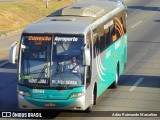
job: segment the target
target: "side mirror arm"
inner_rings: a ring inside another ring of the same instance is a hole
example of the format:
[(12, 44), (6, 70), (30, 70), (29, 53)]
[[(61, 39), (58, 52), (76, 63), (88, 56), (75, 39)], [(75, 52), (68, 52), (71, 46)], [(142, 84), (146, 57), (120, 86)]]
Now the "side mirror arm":
[(86, 47), (85, 49), (84, 47), (83, 60), (83, 65), (88, 66), (90, 66), (91, 63), (90, 62), (91, 57), (90, 59), (91, 55), (90, 57), (90, 49)]

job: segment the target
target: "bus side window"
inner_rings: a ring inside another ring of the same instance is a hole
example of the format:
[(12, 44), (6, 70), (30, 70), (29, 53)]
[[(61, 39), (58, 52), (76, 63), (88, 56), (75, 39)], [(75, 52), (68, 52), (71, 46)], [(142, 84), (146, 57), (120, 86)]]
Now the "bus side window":
[(105, 35), (104, 26), (105, 25), (99, 27), (99, 35), (98, 33), (99, 40), (99, 44), (98, 42), (99, 45), (99, 49), (101, 54), (106, 48)]
[(106, 48), (105, 38), (105, 34), (104, 33), (101, 37), (100, 35), (100, 39), (99, 42), (100, 40), (99, 44), (100, 52), (101, 54)]
[(97, 51), (99, 47), (99, 41), (98, 32), (97, 34), (96, 30), (94, 30), (94, 34), (93, 38), (94, 36), (93, 41), (94, 41), (93, 44), (94, 44), (93, 49), (93, 54), (94, 52), (93, 57), (94, 58), (98, 55)]
[(111, 27), (111, 36), (112, 42), (116, 41), (117, 39), (116, 29), (115, 22)]
[(116, 29), (117, 41), (120, 37), (120, 33), (121, 35), (120, 31), (121, 32), (119, 27), (116, 25)]
[(125, 15), (125, 11), (123, 11), (121, 19), (121, 21), (123, 25), (124, 33), (126, 33), (126, 22)]
[(110, 45), (111, 42), (110, 37), (110, 26), (105, 32), (105, 41), (106, 47)]

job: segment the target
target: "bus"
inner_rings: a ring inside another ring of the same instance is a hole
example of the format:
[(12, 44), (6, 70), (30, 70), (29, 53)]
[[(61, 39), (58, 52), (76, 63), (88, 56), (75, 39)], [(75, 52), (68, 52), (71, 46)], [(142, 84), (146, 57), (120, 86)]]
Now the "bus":
[[(10, 55), (9, 59), (11, 63), (17, 63), (17, 81), (18, 103), (20, 108), (25, 109), (53, 109), (70, 110), (91, 111), (97, 100), (104, 91), (109, 87), (116, 88), (118, 84), (118, 78), (124, 71), (127, 61), (127, 37), (126, 26), (125, 7), (121, 2), (107, 1), (80, 1), (74, 3), (51, 14), (44, 19), (36, 23), (31, 24), (24, 29), (19, 43), (14, 43), (10, 48)], [(16, 60), (16, 51), (18, 45), (18, 57)]]

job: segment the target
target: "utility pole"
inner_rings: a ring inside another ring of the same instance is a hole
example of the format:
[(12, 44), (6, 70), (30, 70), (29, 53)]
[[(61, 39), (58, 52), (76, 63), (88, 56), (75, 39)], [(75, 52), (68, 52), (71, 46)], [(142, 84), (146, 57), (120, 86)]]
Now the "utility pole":
[(46, 0), (46, 8), (48, 8), (48, 0)]

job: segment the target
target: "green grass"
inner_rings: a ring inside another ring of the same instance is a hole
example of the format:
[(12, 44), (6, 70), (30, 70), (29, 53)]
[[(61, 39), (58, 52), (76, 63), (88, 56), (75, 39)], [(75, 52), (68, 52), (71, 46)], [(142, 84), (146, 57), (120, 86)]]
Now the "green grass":
[(23, 28), (32, 22), (34, 22), (38, 20), (43, 17), (47, 16), (48, 15), (54, 11), (56, 11), (56, 10), (64, 7), (69, 5), (73, 2), (78, 1), (76, 0), (50, 0), (48, 8), (46, 8), (46, 5), (44, 0), (18, 0), (15, 2), (0, 2), (0, 32), (10, 31), (18, 29)]

